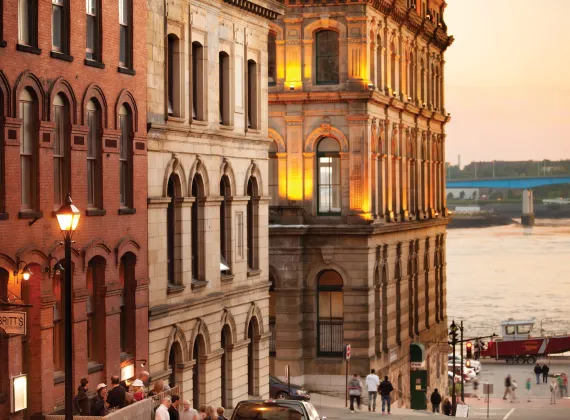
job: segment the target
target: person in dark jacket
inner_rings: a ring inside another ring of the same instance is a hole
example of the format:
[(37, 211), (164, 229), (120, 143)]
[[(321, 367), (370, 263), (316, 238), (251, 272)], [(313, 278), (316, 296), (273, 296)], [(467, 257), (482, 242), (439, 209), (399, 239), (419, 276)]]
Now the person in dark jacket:
[(126, 392), (125, 388), (120, 385), (120, 381), (119, 377), (115, 375), (111, 377), (111, 381), (113, 388), (108, 392), (107, 401), (109, 405), (109, 409), (113, 408), (117, 408), (121, 409), (125, 406)]
[(505, 386), (505, 390), (503, 398), (503, 400), (507, 400), (507, 395), (510, 395), (512, 391), (511, 388), (512, 387), (511, 376), (509, 373), (505, 378), (504, 384)]
[(545, 363), (544, 363), (541, 370), (543, 377), (543, 383), (548, 383), (548, 379), (549, 369), (548, 365)]
[(89, 398), (87, 395), (88, 383), (88, 379), (84, 377), (85, 378), (81, 378), (80, 383), (77, 394), (74, 399), (73, 403), (74, 407), (74, 414), (84, 416), (90, 416), (90, 411)]
[(536, 376), (536, 383), (539, 384), (540, 384), (540, 378), (542, 373), (542, 369), (540, 365), (539, 366), (538, 362), (534, 368), (534, 372)]
[(168, 410), (170, 416), (170, 420), (179, 420), (180, 418), (179, 411), (178, 411), (180, 403), (180, 397), (177, 395), (172, 395), (171, 400), (171, 405), (169, 409)]
[(438, 391), (438, 389), (435, 389), (433, 393), (431, 394), (430, 401), (432, 405), (432, 410), (435, 414), (440, 412), (440, 405), (442, 400), (441, 396)]
[(387, 404), (387, 411), (390, 415), (390, 411), (391, 401), (390, 394), (394, 389), (391, 383), (388, 379), (388, 376), (385, 376), (383, 381), (380, 384), (378, 389), (381, 396), (382, 406), (382, 413), (383, 415)]
[(106, 403), (105, 401), (107, 396), (107, 388), (106, 384), (102, 383), (97, 386), (97, 396), (92, 400), (91, 405), (91, 409), (90, 416), (98, 416), (102, 417), (105, 416), (107, 412)]
[(452, 405), (449, 399), (447, 398), (445, 398), (443, 405), (443, 414), (447, 416), (451, 416), (452, 414)]

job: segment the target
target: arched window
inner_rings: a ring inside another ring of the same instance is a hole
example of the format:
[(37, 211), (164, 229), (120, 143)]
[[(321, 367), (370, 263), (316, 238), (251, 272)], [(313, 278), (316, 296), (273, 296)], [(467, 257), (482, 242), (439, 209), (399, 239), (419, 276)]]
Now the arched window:
[(204, 64), (205, 59), (203, 46), (199, 42), (195, 41), (192, 44), (192, 101), (193, 119), (204, 121), (205, 119), (204, 94), (205, 90), (204, 81)]
[(324, 356), (341, 357), (343, 352), (344, 334), (343, 322), (344, 316), (343, 291), (342, 293), (343, 281), (339, 273), (333, 270), (326, 270), (319, 274), (317, 282), (317, 297), (318, 329), (317, 333), (318, 349), (318, 356)]
[(136, 256), (129, 252), (122, 256), (120, 263), (120, 280), (122, 287), (120, 313), (120, 348), (121, 352), (131, 355), (135, 353), (136, 339), (135, 341), (136, 321), (136, 305), (135, 298), (136, 280), (135, 276)]
[(252, 317), (249, 322), (247, 331), (249, 332), (247, 336), (249, 340), (248, 347), (248, 396), (255, 396), (259, 395), (260, 372), (259, 361), (259, 329), (257, 317)]
[(101, 109), (98, 103), (94, 100), (90, 100), (87, 105), (87, 122), (88, 128), (87, 151), (87, 184), (88, 196), (87, 204), (89, 209), (102, 209), (102, 167), (101, 163), (102, 157), (102, 124)]
[(119, 0), (119, 21), (120, 37), (119, 60), (119, 66), (125, 68), (132, 68), (132, 31), (131, 27), (132, 23), (132, 0)]
[(168, 365), (171, 372), (168, 383), (171, 388), (177, 386), (180, 378), (178, 376), (177, 372), (179, 363), (183, 362), (183, 356), (181, 347), (178, 342), (174, 342), (170, 348)]
[(219, 102), (220, 124), (225, 125), (230, 125), (230, 58), (228, 54), (223, 51), (219, 53)]
[(269, 194), (271, 198), (270, 205), (274, 206), (278, 205), (279, 199), (279, 193), (278, 162), (277, 153), (278, 149), (275, 141), (271, 141), (269, 148), (269, 165), (268, 184)]
[(87, 349), (88, 361), (93, 362), (101, 362), (105, 360), (104, 354), (102, 354), (104, 347), (105, 332), (104, 327), (105, 323), (104, 302), (101, 293), (105, 285), (105, 275), (106, 261), (101, 257), (95, 257), (88, 262), (87, 277), (87, 283), (88, 295), (86, 303), (87, 319)]
[(167, 67), (168, 100), (167, 109), (168, 115), (175, 117), (181, 117), (181, 68), (181, 51), (179, 38), (173, 34), (168, 34)]
[(388, 282), (388, 277), (387, 268), (385, 264), (382, 269), (382, 292), (381, 297), (382, 329), (382, 350), (387, 352), (388, 348), (388, 292), (387, 288)]
[[(425, 302), (425, 327), (428, 328), (430, 327), (430, 296), (429, 289), (430, 291), (429, 276), (429, 237), (426, 241), (426, 249), (424, 255), (424, 288), (425, 298), (424, 296)], [(436, 283), (435, 288), (435, 294), (437, 299), (438, 290), (438, 286)]]
[(181, 229), (178, 209), (178, 200), (181, 196), (180, 185), (179, 180), (175, 174), (170, 175), (167, 187), (167, 193), (169, 200), (167, 210), (167, 277), (169, 286), (178, 285), (181, 283), (180, 267), (181, 253), (181, 246), (175, 246), (181, 243)]
[(253, 60), (249, 59), (247, 63), (248, 67), (247, 68), (248, 73), (247, 78), (247, 87), (246, 91), (247, 95), (247, 108), (248, 128), (254, 129), (258, 128), (258, 81), (258, 70), (257, 63)]
[(120, 143), (120, 151), (119, 155), (120, 165), (120, 206), (126, 208), (134, 208), (133, 185), (133, 170), (132, 166), (133, 156), (132, 144), (133, 132), (133, 127), (132, 114), (130, 109), (127, 105), (122, 105), (119, 111), (119, 119), (121, 132)]
[(276, 58), (277, 58), (276, 51), (276, 33), (271, 30), (268, 34), (268, 86), (276, 86), (277, 77)]
[(200, 407), (200, 405), (205, 403), (206, 396), (206, 392), (205, 388), (206, 384), (206, 363), (203, 356), (206, 356), (206, 351), (204, 339), (202, 334), (198, 334), (195, 339), (192, 353), (195, 363), (193, 369), (193, 399), (192, 403), (193, 407)]
[(390, 75), (391, 87), (393, 92), (399, 92), (398, 79), (397, 53), (396, 48), (393, 42), (390, 45)]
[(192, 196), (194, 199), (191, 209), (191, 241), (192, 263), (192, 277), (193, 281), (200, 281), (204, 280), (203, 264), (202, 263), (204, 241), (202, 240), (203, 236), (203, 223), (200, 219), (203, 217), (201, 200), (204, 196), (203, 185), (203, 181), (200, 175), (196, 174), (193, 179), (192, 184)]
[(38, 161), (37, 157), (38, 141), (38, 124), (39, 120), (38, 109), (39, 106), (37, 98), (29, 89), (23, 89), (19, 97), (20, 117), (22, 120), (20, 131), (20, 147), (21, 169), (21, 207), (23, 211), (37, 211), (37, 173)]
[(318, 213), (325, 214), (340, 214), (341, 210), (341, 172), (340, 145), (334, 138), (327, 137), (320, 140), (317, 147), (317, 173), (318, 195)]
[[(65, 318), (64, 320), (66, 303), (65, 300), (65, 273), (57, 269), (52, 276), (52, 292), (55, 298), (53, 310), (53, 357), (54, 371), (64, 372), (65, 356), (65, 337), (64, 328)], [(65, 267), (65, 261), (60, 261), (64, 267)]]
[(258, 269), (258, 223), (259, 201), (259, 191), (257, 181), (254, 177), (250, 177), (248, 181), (247, 194), (249, 197), (246, 210), (247, 214), (247, 245), (248, 249), (247, 258), (247, 266), (249, 271), (253, 271)]
[(224, 198), (220, 204), (220, 269), (223, 274), (230, 274), (231, 270), (230, 266), (231, 236), (230, 224), (231, 222), (231, 214), (228, 200), (231, 195), (231, 191), (230, 182), (228, 176), (224, 175), (220, 182), (220, 195)]
[(19, 0), (18, 5), (18, 44), (33, 47), (37, 47), (38, 43), (37, 34), (38, 24), (37, 20), (38, 12), (38, 7), (37, 0)]
[(323, 30), (316, 33), (316, 84), (339, 84), (339, 36), (336, 31), (328, 30)]
[(66, 194), (70, 192), (70, 139), (71, 127), (69, 115), (70, 108), (67, 99), (61, 94), (54, 96), (53, 105), (55, 128), (53, 156), (54, 160), (54, 185), (54, 207), (59, 208), (64, 202)]
[(221, 358), (221, 401), (222, 407), (226, 407), (231, 408), (232, 404), (228, 396), (231, 395), (232, 390), (231, 386), (230, 359), (228, 352), (230, 351), (229, 349), (232, 344), (231, 332), (230, 328), (227, 324), (223, 326), (221, 334), (221, 347), (224, 351)]

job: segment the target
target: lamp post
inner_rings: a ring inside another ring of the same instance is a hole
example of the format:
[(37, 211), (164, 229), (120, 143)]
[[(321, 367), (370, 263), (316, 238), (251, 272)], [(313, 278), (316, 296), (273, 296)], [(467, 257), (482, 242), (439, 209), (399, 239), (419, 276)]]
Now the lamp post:
[[(453, 369), (452, 392), (452, 416), (455, 416), (456, 406), (457, 406), (456, 395), (455, 373), (456, 367), (456, 345), (458, 341), (457, 333), (458, 329), (457, 325), (455, 324), (454, 319), (450, 327), (450, 331), (449, 335), (450, 339), (449, 344), (452, 345), (453, 351)], [(461, 368), (461, 375), (463, 373)]]
[(72, 271), (71, 251), (72, 237), (77, 227), (80, 216), (80, 211), (74, 206), (69, 193), (68, 193), (64, 204), (60, 207), (56, 213), (57, 220), (64, 238), (65, 254), (65, 295), (64, 299), (65, 311), (64, 335), (65, 339), (65, 420), (73, 420), (73, 344), (72, 319), (72, 279), (71, 275)]

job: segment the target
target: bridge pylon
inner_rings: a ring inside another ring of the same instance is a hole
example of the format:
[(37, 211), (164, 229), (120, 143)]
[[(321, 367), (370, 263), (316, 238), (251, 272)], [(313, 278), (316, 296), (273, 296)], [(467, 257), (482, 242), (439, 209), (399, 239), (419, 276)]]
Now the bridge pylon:
[(533, 226), (535, 220), (533, 200), (533, 191), (530, 189), (524, 189), (522, 196), (522, 213), (521, 222), (523, 226)]

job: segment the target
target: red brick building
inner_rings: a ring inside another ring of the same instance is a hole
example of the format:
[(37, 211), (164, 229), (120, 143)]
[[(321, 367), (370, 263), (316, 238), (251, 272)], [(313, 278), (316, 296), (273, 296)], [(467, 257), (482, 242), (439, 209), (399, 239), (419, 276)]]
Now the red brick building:
[[(52, 268), (65, 255), (55, 213), (68, 191), (82, 214), (73, 244), (73, 302), (74, 390), (82, 377), (88, 376), (92, 392), (99, 382), (109, 383), (111, 376), (122, 372), (124, 377), (139, 374), (141, 361), (148, 358), (147, 192), (146, 108), (146, 0), (101, 1), (97, 0), (0, 0), (0, 302), (10, 304), (27, 303), (28, 328), (26, 336), (0, 336), (0, 419), (20, 419), (51, 412), (63, 406), (64, 386), (64, 274)], [(10, 414), (10, 377), (21, 373), (28, 376), (28, 409)], [(32, 273), (28, 281), (22, 278), (26, 265)], [(10, 306), (2, 305), (0, 310), (15, 310)]]

